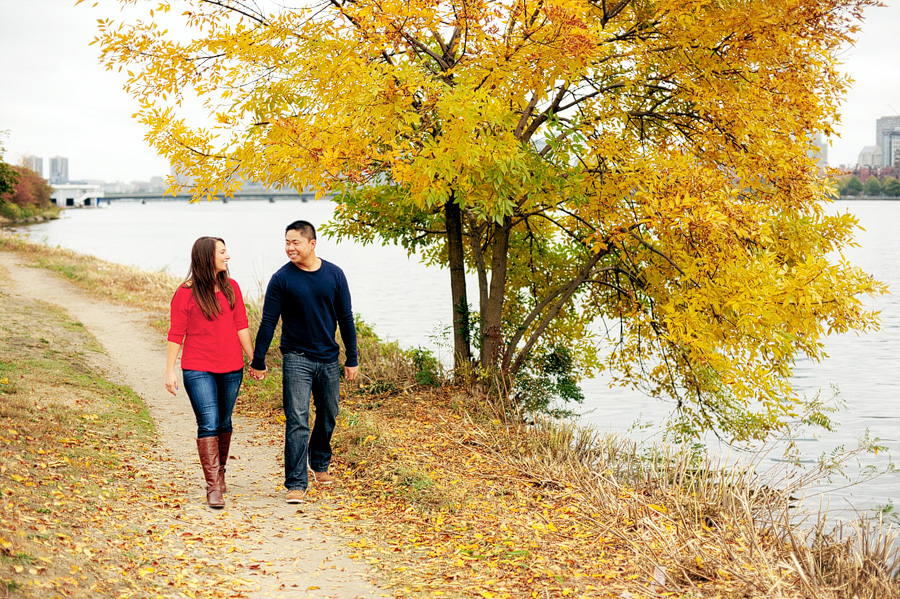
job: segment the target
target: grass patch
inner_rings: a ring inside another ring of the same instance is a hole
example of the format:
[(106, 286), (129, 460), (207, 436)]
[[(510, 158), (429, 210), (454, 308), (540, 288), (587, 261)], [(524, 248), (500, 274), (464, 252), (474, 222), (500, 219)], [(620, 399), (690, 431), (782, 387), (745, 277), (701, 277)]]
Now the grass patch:
[[(150, 586), (134, 573), (133, 563), (117, 551), (108, 549), (119, 532), (115, 529), (129, 518), (110, 517), (109, 506), (128, 501), (130, 494), (137, 492), (140, 476), (132, 463), (154, 437), (154, 426), (142, 401), (129, 389), (93, 375), (85, 360), (85, 352), (95, 351), (96, 341), (77, 323), (65, 318), (62, 312), (47, 305), (26, 304), (9, 296), (0, 295), (0, 441), (0, 591), (3, 595), (96, 597), (149, 592)], [(44, 340), (53, 339), (52, 349)]]
[(146, 310), (152, 323), (165, 329), (168, 325), (168, 311), (172, 296), (181, 279), (163, 272), (152, 273), (133, 267), (118, 264), (62, 248), (46, 246), (0, 230), (0, 250), (14, 251), (31, 261), (33, 265), (58, 273), (90, 292), (102, 297), (130, 304)]

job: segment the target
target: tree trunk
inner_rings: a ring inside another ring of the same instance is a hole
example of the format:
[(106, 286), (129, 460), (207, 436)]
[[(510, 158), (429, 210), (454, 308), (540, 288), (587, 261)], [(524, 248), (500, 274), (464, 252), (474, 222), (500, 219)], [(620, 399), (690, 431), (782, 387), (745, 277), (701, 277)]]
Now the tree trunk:
[(495, 227), (494, 235), (491, 247), (491, 278), (488, 299), (481, 307), (482, 342), (481, 365), (487, 372), (495, 371), (501, 363), (502, 340), (501, 333), (501, 324), (507, 273), (509, 238), (512, 222), (510, 217), (505, 217), (502, 225)]
[(466, 289), (465, 270), (462, 229), (462, 215), (461, 210), (452, 194), (445, 206), (445, 218), (453, 310), (454, 370), (460, 375), (463, 371), (465, 366), (471, 361), (468, 304)]

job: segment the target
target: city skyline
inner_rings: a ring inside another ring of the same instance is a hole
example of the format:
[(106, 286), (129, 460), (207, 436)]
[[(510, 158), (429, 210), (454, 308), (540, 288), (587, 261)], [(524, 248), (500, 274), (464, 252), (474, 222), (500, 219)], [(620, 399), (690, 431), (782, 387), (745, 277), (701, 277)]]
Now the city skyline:
[[(88, 45), (96, 34), (96, 19), (118, 16), (118, 3), (107, 2), (94, 9), (87, 2), (76, 7), (73, 0), (0, 0), (0, 131), (9, 130), (9, 135), (0, 139), (6, 161), (17, 164), (27, 154), (49, 161), (50, 157), (68, 157), (69, 179), (132, 182), (170, 174), (170, 165), (144, 142), (144, 129), (131, 115), (138, 109), (122, 89), (123, 75), (106, 71), (98, 64), (97, 47)], [(876, 119), (900, 114), (900, 35), (900, 2), (885, 7), (868, 10), (857, 45), (842, 51), (843, 71), (857, 80), (842, 106), (843, 120), (836, 128), (843, 138), (833, 138), (828, 149), (829, 165), (855, 164), (863, 147), (876, 145)]]

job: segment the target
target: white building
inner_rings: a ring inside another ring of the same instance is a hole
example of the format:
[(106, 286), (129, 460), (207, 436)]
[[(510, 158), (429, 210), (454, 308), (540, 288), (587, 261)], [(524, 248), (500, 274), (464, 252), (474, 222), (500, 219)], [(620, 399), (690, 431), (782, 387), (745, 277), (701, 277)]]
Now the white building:
[(90, 207), (97, 206), (100, 199), (104, 197), (103, 192), (100, 185), (88, 184), (61, 184), (53, 186), (53, 191), (51, 195), (51, 201), (57, 206), (61, 208), (74, 207)]

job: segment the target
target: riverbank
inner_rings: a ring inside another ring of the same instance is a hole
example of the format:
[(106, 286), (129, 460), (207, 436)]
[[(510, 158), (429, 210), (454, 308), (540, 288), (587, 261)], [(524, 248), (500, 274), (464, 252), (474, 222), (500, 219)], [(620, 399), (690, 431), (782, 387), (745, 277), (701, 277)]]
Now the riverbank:
[[(342, 540), (353, 563), (375, 566), (391, 596), (452, 597), (822, 597), (900, 597), (897, 560), (878, 523), (862, 524), (858, 537), (817, 527), (815, 513), (800, 528), (789, 495), (803, 490), (791, 483), (780, 491), (761, 486), (753, 471), (723, 470), (699, 454), (645, 445), (638, 447), (623, 438), (598, 436), (594, 431), (542, 420), (529, 426), (502, 420), (482, 398), (448, 384), (429, 388), (415, 383), (416, 368), (397, 346), (380, 346), (369, 336), (362, 361), (366, 382), (346, 389), (337, 431), (335, 472), (341, 483), (326, 496), (314, 497), (309, 509), (316, 527)], [(62, 274), (94, 295), (96, 302), (135, 307), (159, 331), (163, 330), (173, 279), (0, 235), (0, 249), (28, 262)], [(267, 460), (277, 463), (280, 422), (277, 367), (265, 383), (247, 383), (238, 408), (245, 426), (258, 428), (272, 441)], [(125, 560), (134, 578), (168, 585), (177, 580), (178, 549), (163, 546), (176, 554), (154, 557), (166, 566), (167, 578)], [(200, 497), (195, 490), (182, 493), (182, 502), (158, 507), (166, 518), (196, 517)], [(11, 476), (12, 466), (6, 467), (1, 487), (17, 493), (34, 490)], [(27, 522), (2, 515), (5, 539), (7, 521), (17, 523), (11, 532), (27, 538)], [(25, 517), (52, 520), (36, 506), (21, 508)], [(251, 589), (224, 581), (233, 596), (251, 596)], [(242, 566), (228, 575), (247, 579), (253, 565), (241, 559)], [(33, 338), (41, 328), (25, 320), (18, 331)], [(4, 581), (20, 584), (22, 571), (3, 570)], [(4, 416), (3, 430), (14, 429), (23, 416)], [(293, 521), (281, 522), (281, 538), (292, 536)], [(280, 492), (273, 486), (267, 499), (281, 506)], [(83, 419), (85, 430), (102, 437), (90, 419)], [(233, 510), (240, 510), (246, 499), (235, 495)], [(29, 454), (25, 461), (61, 459)], [(85, 493), (66, 493), (77, 505)], [(202, 584), (194, 593), (216, 592)], [(248, 531), (237, 530), (234, 546)], [(80, 545), (91, 552), (89, 536)], [(50, 443), (51, 452), (68, 451)], [(89, 559), (78, 567), (91, 568)]]
[[(23, 210), (19, 207), (11, 204), (4, 204), (4, 208), (9, 214), (0, 209), (0, 228), (42, 223), (59, 218), (61, 210), (55, 206), (51, 208), (38, 210)], [(15, 214), (11, 214), (13, 209), (15, 209)]]

